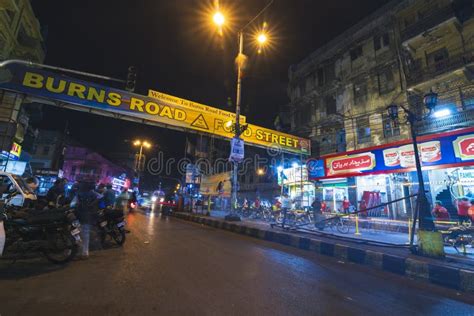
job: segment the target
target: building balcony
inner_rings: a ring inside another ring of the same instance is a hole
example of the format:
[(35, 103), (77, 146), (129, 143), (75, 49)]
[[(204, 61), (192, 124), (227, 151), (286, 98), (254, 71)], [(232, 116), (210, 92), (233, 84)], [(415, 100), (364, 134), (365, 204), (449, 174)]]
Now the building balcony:
[(472, 108), (450, 115), (449, 117), (419, 121), (416, 126), (419, 134), (421, 135), (430, 134), (448, 131), (456, 129), (466, 128), (474, 126), (474, 108)]
[(449, 57), (434, 63), (432, 63), (426, 66), (422, 66), (420, 62), (416, 63), (409, 68), (407, 78), (407, 83), (409, 87), (412, 87), (419, 84), (430, 81), (436, 78), (462, 68), (469, 64), (474, 63), (474, 55), (471, 51), (471, 53), (462, 54)]
[(401, 38), (402, 42), (406, 42), (415, 37), (443, 23), (444, 22), (456, 17), (455, 12), (451, 6), (447, 6), (436, 10), (427, 16), (418, 20), (418, 21), (402, 30), (401, 33)]

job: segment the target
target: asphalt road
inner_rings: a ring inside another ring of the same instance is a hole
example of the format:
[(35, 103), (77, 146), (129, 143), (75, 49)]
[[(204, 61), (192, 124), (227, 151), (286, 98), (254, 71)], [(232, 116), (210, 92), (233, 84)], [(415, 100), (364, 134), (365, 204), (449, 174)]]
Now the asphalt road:
[(411, 315), (474, 315), (474, 296), (465, 294), (364, 267), (337, 261), (337, 260), (212, 228), (178, 220), (135, 214), (129, 217), (129, 226), (132, 231), (124, 247), (94, 251), (88, 261), (76, 261), (64, 267), (53, 266), (41, 259), (21, 262), (12, 265), (0, 262), (0, 315), (213, 315)]

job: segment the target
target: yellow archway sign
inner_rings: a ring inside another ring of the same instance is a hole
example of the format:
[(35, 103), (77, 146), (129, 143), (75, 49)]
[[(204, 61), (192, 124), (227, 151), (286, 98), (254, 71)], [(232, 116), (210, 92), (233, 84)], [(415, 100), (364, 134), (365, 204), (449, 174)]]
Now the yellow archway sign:
[[(154, 90), (149, 90), (148, 96), (167, 104), (183, 107), (192, 110), (198, 110), (200, 113), (191, 125), (191, 127), (202, 131), (204, 130), (210, 133), (227, 138), (233, 138), (234, 135), (231, 129), (231, 125), (228, 121), (235, 122), (235, 113), (230, 112), (167, 94)], [(251, 124), (248, 124), (248, 127), (241, 137), (247, 143), (259, 146), (279, 148), (285, 151), (301, 154), (310, 155), (310, 141), (306, 139)], [(246, 118), (241, 115), (240, 120), (241, 124), (245, 124)]]
[[(234, 136), (229, 123), (235, 122), (235, 114), (227, 111), (179, 98), (155, 91), (150, 91), (150, 96), (145, 96), (118, 89), (97, 84), (36, 68), (27, 67), (22, 65), (17, 65), (0, 69), (0, 89), (12, 90), (49, 101), (54, 104), (77, 110), (155, 125), (167, 128), (207, 133), (230, 139)], [(310, 142), (306, 139), (250, 124), (247, 124), (248, 128), (241, 137), (247, 144), (268, 148), (273, 147), (287, 152), (310, 155)], [(244, 124), (246, 119), (242, 115), (240, 123)]]

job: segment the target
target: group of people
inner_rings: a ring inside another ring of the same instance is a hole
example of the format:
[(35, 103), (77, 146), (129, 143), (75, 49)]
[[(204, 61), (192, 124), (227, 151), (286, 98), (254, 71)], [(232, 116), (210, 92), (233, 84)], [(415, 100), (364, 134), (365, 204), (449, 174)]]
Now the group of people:
[[(96, 222), (97, 213), (99, 209), (111, 208), (124, 210), (125, 215), (128, 211), (128, 206), (130, 202), (136, 202), (136, 194), (129, 194), (127, 188), (123, 188), (118, 197), (111, 184), (100, 184), (96, 186), (95, 181), (89, 180), (83, 180), (76, 183), (72, 186), (70, 190), (65, 190), (68, 183), (67, 179), (59, 178), (48, 191), (45, 197), (36, 202), (35, 208), (40, 209), (46, 208), (53, 209), (70, 205), (76, 208), (76, 215), (81, 224), (81, 238), (82, 240), (80, 252), (80, 257), (86, 259), (89, 255), (89, 248), (91, 228)], [(34, 177), (24, 180), (32, 193), (35, 193), (38, 187), (38, 180)]]
[[(462, 223), (470, 221), (474, 224), (474, 199), (471, 200), (467, 197), (462, 197), (456, 201), (457, 215), (459, 223)], [(436, 201), (433, 209), (431, 213), (435, 219), (439, 221), (446, 220), (450, 220), (450, 216), (448, 211), (443, 205), (441, 201)]]

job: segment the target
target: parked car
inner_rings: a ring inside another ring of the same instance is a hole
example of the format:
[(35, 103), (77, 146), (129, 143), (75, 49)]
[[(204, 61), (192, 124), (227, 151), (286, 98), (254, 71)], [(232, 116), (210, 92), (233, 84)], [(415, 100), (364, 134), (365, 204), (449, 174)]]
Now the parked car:
[(5, 172), (0, 172), (0, 200), (5, 200), (5, 198), (13, 193), (16, 193), (13, 198), (8, 200), (9, 205), (20, 206), (18, 207), (28, 206), (29, 202), (36, 201), (37, 197), (34, 192), (31, 192), (25, 182), (20, 176), (13, 174)]

